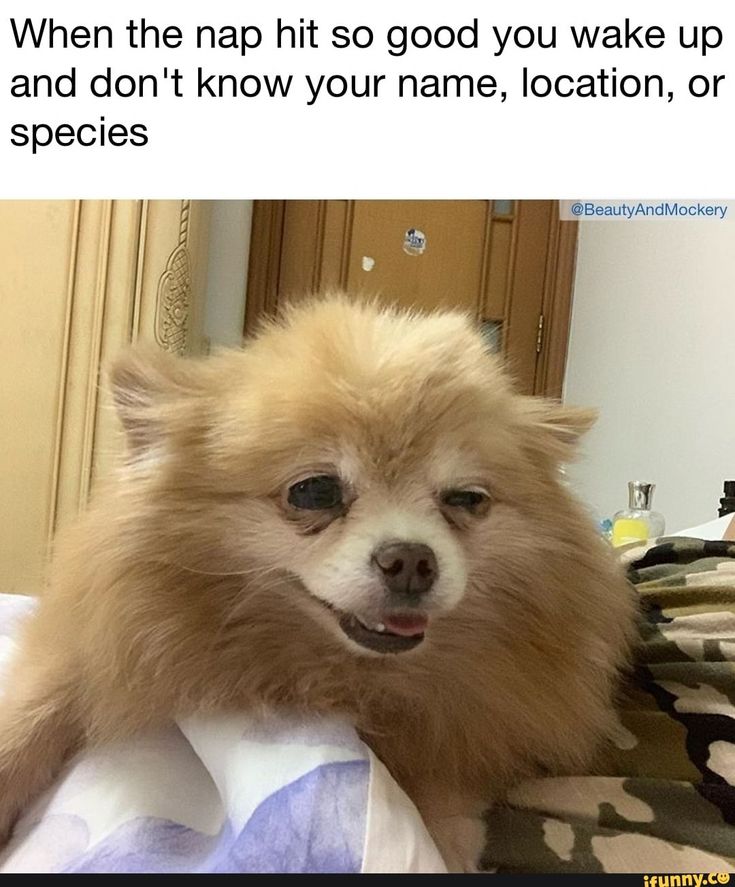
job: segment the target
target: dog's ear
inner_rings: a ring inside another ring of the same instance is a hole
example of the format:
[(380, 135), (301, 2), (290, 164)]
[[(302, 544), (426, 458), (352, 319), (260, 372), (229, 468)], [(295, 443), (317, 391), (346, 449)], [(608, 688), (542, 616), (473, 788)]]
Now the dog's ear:
[(574, 459), (579, 440), (594, 424), (598, 417), (597, 411), (593, 409), (567, 406), (547, 398), (535, 397), (525, 397), (521, 408), (523, 422), (528, 432), (527, 437), (531, 447), (560, 464)]
[(191, 368), (195, 361), (150, 348), (143, 348), (124, 351), (112, 364), (108, 373), (108, 379), (114, 405), (123, 427), (130, 450), (134, 453), (139, 453), (150, 448), (161, 439), (172, 416), (179, 411), (183, 400), (192, 396), (197, 391)]

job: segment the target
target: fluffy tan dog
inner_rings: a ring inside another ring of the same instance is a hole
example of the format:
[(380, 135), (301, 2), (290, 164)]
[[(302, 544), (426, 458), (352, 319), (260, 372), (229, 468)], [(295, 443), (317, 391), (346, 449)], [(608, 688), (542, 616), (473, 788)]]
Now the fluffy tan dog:
[(50, 586), (26, 631), (21, 654), (0, 710), (0, 829), (8, 830), (19, 813), (79, 747), (127, 736), (192, 712), (274, 706), (350, 713), (361, 733), (419, 807), (453, 867), (471, 867), (477, 848), (463, 818), (525, 775), (584, 767), (615, 724), (611, 705), (619, 669), (625, 661), (633, 611), (630, 595), (603, 542), (560, 481), (559, 464), (570, 458), (577, 438), (592, 422), (591, 414), (517, 394), (468, 319), (458, 314), (410, 315), (334, 297), (290, 312), (244, 348), (201, 361), (131, 353), (115, 365), (110, 381), (129, 447), (125, 467), (58, 547)]

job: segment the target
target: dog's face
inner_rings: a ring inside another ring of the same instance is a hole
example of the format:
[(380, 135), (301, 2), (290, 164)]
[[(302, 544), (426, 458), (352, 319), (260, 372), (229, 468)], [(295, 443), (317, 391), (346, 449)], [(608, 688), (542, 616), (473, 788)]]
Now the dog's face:
[(130, 441), (131, 457), (125, 483), (139, 486), (167, 519), (166, 533), (184, 568), (239, 573), (265, 588), (277, 586), (280, 606), (285, 585), (291, 598), (285, 605), (300, 606), (355, 653), (394, 654), (420, 648), (436, 617), (460, 607), (465, 595), (492, 576), (499, 531), (533, 533), (532, 521), (522, 516), (523, 500), (554, 484), (555, 464), (590, 418), (514, 395), (496, 360), (486, 353), (481, 337), (464, 317), (452, 314), (412, 317), (336, 299), (296, 311), (281, 325), (268, 329), (246, 349), (201, 362), (124, 359), (112, 374), (115, 399)]
[(280, 491), (280, 513), (269, 529), (284, 539), (283, 559), (313, 597), (327, 606), (328, 617), (354, 646), (379, 653), (408, 651), (421, 643), (431, 616), (456, 606), (465, 592), (469, 562), (462, 538), (474, 523), (482, 523), (489, 509), (490, 495), (482, 472), (467, 459), (448, 472), (440, 451), (403, 459), (394, 454), (395, 474), (386, 478), (384, 461), (346, 442), (320, 463), (299, 466)]

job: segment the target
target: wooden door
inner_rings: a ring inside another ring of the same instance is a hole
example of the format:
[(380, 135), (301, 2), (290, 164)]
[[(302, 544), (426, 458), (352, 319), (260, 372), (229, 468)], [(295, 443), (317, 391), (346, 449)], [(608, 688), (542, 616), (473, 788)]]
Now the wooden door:
[(347, 290), (350, 294), (376, 296), (389, 303), (425, 309), (458, 308), (476, 317), (483, 325), (490, 345), (503, 353), (521, 391), (559, 396), (563, 380), (576, 243), (576, 223), (559, 222), (556, 201), (255, 201), (246, 316), (246, 333), (252, 331), (260, 315), (276, 312), (279, 305), (333, 289)]

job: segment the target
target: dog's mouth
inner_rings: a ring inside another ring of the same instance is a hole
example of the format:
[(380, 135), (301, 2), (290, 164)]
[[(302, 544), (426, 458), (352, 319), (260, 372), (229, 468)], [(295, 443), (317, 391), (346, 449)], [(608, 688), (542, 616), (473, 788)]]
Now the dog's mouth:
[(348, 638), (360, 645), (374, 652), (395, 654), (408, 651), (415, 648), (423, 642), (428, 622), (427, 616), (420, 613), (397, 612), (385, 614), (380, 622), (371, 627), (365, 624), (353, 614), (337, 612), (339, 626)]
[(411, 608), (386, 609), (379, 617), (372, 617), (369, 621), (365, 616), (361, 619), (355, 614), (338, 608), (317, 595), (309, 592), (312, 599), (321, 605), (333, 617), (344, 634), (355, 643), (373, 652), (388, 654), (396, 654), (409, 651), (419, 646), (424, 640), (429, 621), (429, 617), (425, 611)]

